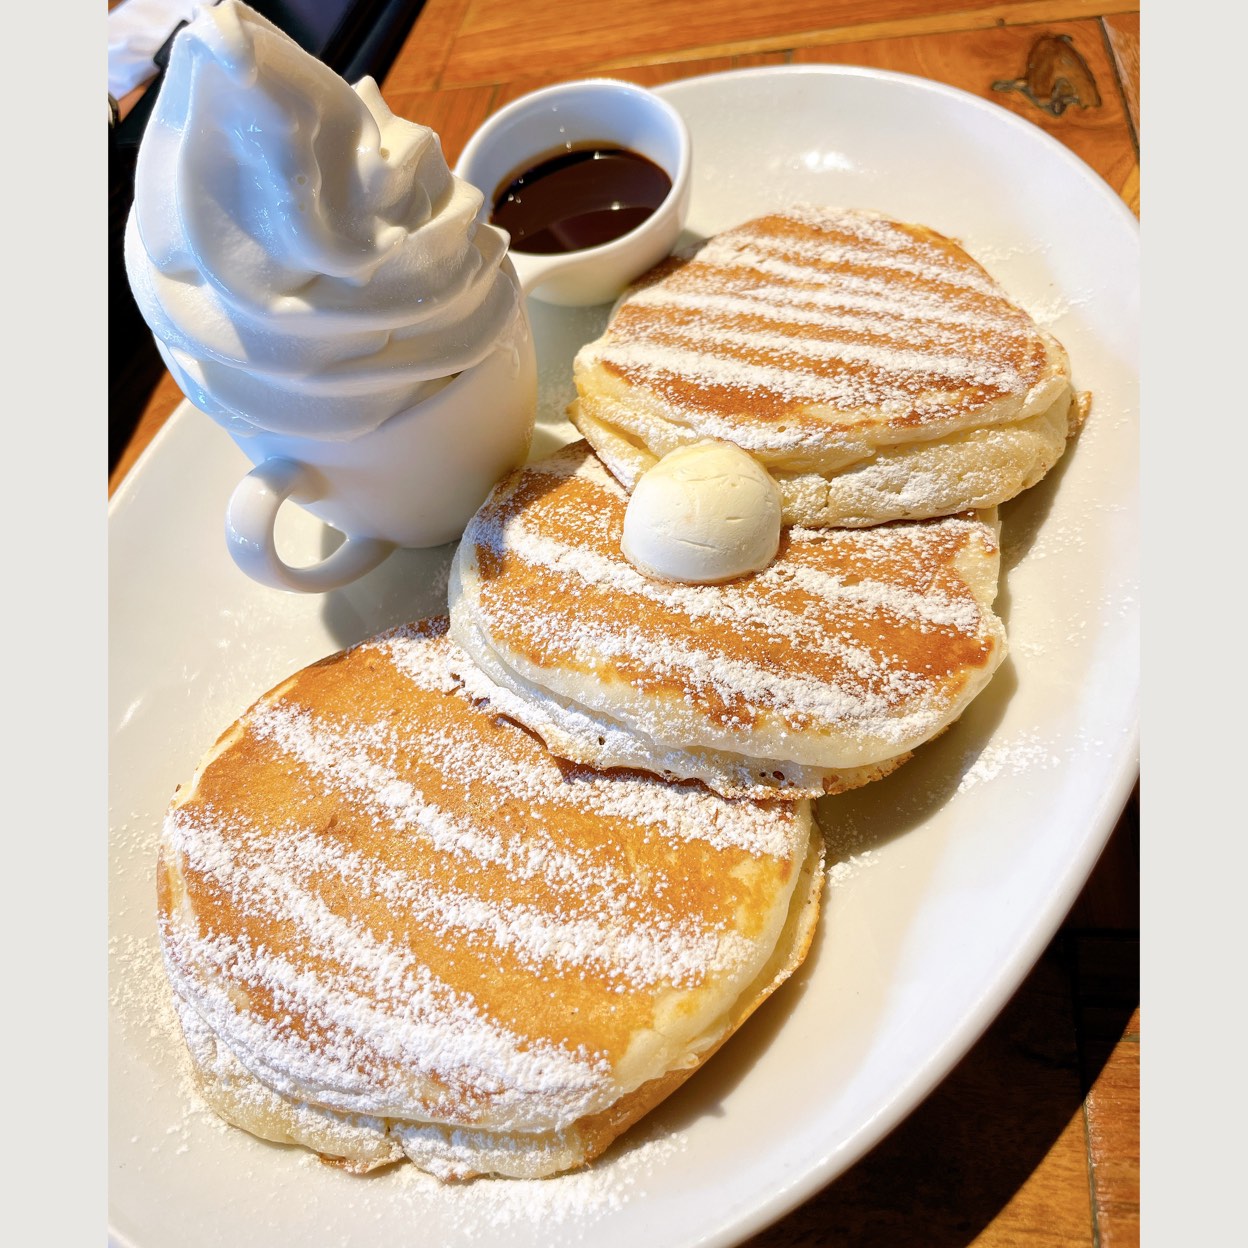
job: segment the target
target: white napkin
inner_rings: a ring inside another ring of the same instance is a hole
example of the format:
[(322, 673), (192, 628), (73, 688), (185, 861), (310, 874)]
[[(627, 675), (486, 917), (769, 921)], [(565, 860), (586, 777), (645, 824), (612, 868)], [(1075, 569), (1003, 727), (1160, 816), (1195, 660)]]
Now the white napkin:
[(117, 99), (155, 75), (157, 69), (152, 58), (182, 20), (190, 20), (197, 11), (206, 6), (203, 0), (125, 0), (108, 12), (108, 92)]

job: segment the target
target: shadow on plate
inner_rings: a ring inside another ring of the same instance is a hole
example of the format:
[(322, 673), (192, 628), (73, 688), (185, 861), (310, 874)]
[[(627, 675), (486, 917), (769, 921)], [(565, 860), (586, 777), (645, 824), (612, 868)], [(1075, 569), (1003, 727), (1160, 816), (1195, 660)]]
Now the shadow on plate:
[[(324, 625), (338, 647), (350, 646), (388, 628), (420, 619), (446, 614), (448, 578), (457, 543), (452, 543), (424, 550), (397, 549), (371, 572), (345, 587), (322, 595), (321, 609)], [(341, 535), (327, 526), (322, 526), (321, 558), (328, 556), (342, 541)]]
[(625, 1152), (655, 1137), (679, 1135), (703, 1117), (722, 1117), (724, 1102), (766, 1053), (782, 1030), (790, 1025), (789, 1020), (818, 971), (821, 942), (816, 935), (806, 959), (789, 978), (773, 992), (724, 1044), (690, 1079), (640, 1121), (608, 1150), (606, 1157)]
[(858, 789), (817, 800), (817, 815), (828, 844), (828, 867), (880, 848), (922, 824), (945, 805), (990, 742), (1018, 686), (1017, 673), (1008, 655), (987, 685), (956, 722), (937, 738), (916, 749), (912, 758), (891, 775)]
[[(1138, 933), (1061, 933), (1006, 1008), (962, 1062), (900, 1126), (863, 1159), (789, 1215), (748, 1241), (749, 1248), (789, 1248), (794, 1245), (852, 1244), (856, 1248), (968, 1248), (1000, 1216), (992, 1242), (1011, 1242), (1011, 1227), (1028, 1239), (1042, 1222), (1052, 1243), (1090, 1243), (1093, 1221), (1091, 1167), (1083, 1110), (1089, 1088), (1088, 1115), (1096, 1114), (1096, 1082), (1109, 1061), (1128, 1062), (1139, 1038), (1128, 1031), (1138, 1002)], [(1130, 1109), (1106, 1109), (1120, 1135), (1137, 1131)]]

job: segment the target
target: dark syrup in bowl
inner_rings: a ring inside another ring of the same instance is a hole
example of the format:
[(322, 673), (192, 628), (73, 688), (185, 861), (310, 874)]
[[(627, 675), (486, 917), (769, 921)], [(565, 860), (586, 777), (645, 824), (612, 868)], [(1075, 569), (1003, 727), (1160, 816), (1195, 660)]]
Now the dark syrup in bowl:
[(640, 225), (657, 209), (671, 190), (671, 178), (661, 167), (635, 151), (614, 146), (591, 144), (553, 153), (508, 179), (496, 196), (489, 222), (509, 232), (512, 250), (539, 255), (563, 254), (611, 242)]

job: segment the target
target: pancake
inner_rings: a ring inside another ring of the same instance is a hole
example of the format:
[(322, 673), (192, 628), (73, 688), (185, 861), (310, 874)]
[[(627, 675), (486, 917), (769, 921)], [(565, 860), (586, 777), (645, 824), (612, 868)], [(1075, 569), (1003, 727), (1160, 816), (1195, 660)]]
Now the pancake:
[(467, 527), (453, 564), (449, 589), (452, 635), (477, 666), (464, 676), (469, 689), (538, 734), (555, 754), (590, 766), (644, 768), (672, 778), (697, 778), (726, 796), (805, 798), (852, 788), (882, 776), (953, 722), (988, 681), (1005, 654), (1004, 628), (992, 610), (1000, 571), (996, 513), (977, 513), (868, 529), (786, 529), (774, 562), (761, 572), (716, 585), (681, 585), (649, 579), (627, 562), (620, 548), (627, 495), (583, 441), (509, 475), (494, 490)]
[(768, 468), (780, 488), (785, 524), (858, 527), (991, 508), (1038, 482), (1060, 457), (1086, 410), (1086, 399), (1075, 401), (1066, 351), (1031, 319), (956, 242), (930, 229), (863, 212), (801, 206), (753, 220), (710, 239), (688, 260), (665, 262), (622, 300), (602, 337), (580, 349), (573, 363), (577, 397), (568, 411), (572, 421), (627, 490), (666, 452), (707, 437), (735, 443)]
[(163, 827), (158, 867), (159, 926), (164, 958), (196, 1079), (207, 1100), (227, 1120), (267, 1139), (302, 1145), (355, 1172), (407, 1158), (444, 1180), (490, 1174), (536, 1178), (584, 1164), (685, 1080), (802, 961), (818, 914), (822, 845), (809, 803), (726, 801), (699, 784), (671, 784), (640, 773), (603, 774), (558, 761), (527, 731), (466, 694), (460, 675), (470, 662), (449, 640), (444, 619), (399, 628), (306, 668), (269, 692), (223, 734), (172, 803)]

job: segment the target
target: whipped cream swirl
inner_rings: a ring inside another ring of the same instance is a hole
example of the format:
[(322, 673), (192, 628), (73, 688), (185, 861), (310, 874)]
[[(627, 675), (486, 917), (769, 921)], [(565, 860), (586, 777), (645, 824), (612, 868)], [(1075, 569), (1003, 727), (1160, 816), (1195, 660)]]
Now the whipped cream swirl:
[(191, 401), (237, 434), (260, 430), (343, 440), (370, 431), (484, 358), (499, 343), (528, 332), (504, 232), (476, 221), (482, 193), (450, 172), (434, 131), (391, 114), (371, 77), (353, 87), (249, 7), (227, 0), (203, 11), (175, 37), (165, 80), (138, 155), (134, 204), (126, 232), (126, 265), (133, 293), (171, 371)]

